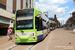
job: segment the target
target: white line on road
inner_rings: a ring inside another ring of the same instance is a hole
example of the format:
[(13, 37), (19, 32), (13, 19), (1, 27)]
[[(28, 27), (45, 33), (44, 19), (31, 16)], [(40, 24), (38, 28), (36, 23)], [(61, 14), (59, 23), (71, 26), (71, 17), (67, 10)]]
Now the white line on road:
[(1, 47), (3, 47), (12, 43), (14, 42), (9, 42), (11, 43), (8, 43), (4, 45), (0, 46)]
[(52, 36), (52, 32), (49, 39), (49, 40), (47, 44), (46, 50), (48, 50), (50, 42), (51, 42)]

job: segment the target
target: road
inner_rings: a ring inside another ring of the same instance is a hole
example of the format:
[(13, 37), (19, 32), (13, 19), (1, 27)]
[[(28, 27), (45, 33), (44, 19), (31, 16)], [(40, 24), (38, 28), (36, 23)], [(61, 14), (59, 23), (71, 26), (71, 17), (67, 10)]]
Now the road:
[(0, 50), (75, 50), (75, 32), (74, 32), (71, 30), (66, 30), (62, 28), (58, 28), (50, 32), (46, 38), (40, 42), (32, 44), (20, 44), (16, 45), (14, 39), (14, 34), (13, 36), (13, 40), (7, 41), (7, 38), (5, 37), (0, 38)]
[[(69, 30), (65, 30), (60, 28), (61, 29), (57, 29), (51, 32), (50, 33), (46, 38), (45, 40), (39, 43), (35, 46), (32, 48), (32, 50), (67, 50), (65, 49), (70, 50), (75, 50), (75, 32), (73, 32)], [(69, 44), (70, 41), (71, 44)], [(38, 49), (36, 49), (36, 48), (37, 48)]]

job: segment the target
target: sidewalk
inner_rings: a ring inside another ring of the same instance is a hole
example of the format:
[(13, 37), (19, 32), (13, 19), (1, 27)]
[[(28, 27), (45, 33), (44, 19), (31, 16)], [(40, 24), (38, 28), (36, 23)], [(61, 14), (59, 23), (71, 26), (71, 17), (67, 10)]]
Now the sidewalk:
[(1, 37), (0, 40), (0, 46), (4, 45), (5, 44), (9, 43), (15, 40), (15, 36), (13, 34), (12, 36), (12, 40), (9, 40), (8, 42), (8, 37), (6, 36)]
[[(69, 30), (73, 30), (75, 28), (73, 27), (69, 27), (68, 31)], [(66, 31), (66, 27), (62, 27), (65, 29)]]
[(67, 30), (60, 28), (58, 29), (56, 29), (53, 33), (52, 31), (53, 34), (50, 45), (49, 44), (49, 49), (54, 50), (75, 50), (75, 32), (74, 32), (71, 30)]

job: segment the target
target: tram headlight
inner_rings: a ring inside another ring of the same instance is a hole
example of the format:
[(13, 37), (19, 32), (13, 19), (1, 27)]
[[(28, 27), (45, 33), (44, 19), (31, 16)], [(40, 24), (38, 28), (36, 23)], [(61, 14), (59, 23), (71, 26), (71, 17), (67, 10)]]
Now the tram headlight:
[(15, 37), (19, 37), (18, 34), (15, 34)]
[(34, 33), (33, 33), (29, 35), (31, 36), (30, 37), (34, 36)]

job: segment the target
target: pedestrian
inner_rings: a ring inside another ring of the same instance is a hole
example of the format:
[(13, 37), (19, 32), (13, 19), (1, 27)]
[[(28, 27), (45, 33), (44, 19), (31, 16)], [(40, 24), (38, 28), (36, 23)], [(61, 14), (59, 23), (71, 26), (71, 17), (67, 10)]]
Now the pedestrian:
[(8, 39), (9, 40), (7, 41), (12, 40), (12, 36), (11, 35), (12, 31), (9, 26), (7, 32)]
[(69, 28), (68, 24), (66, 27), (67, 31)]

